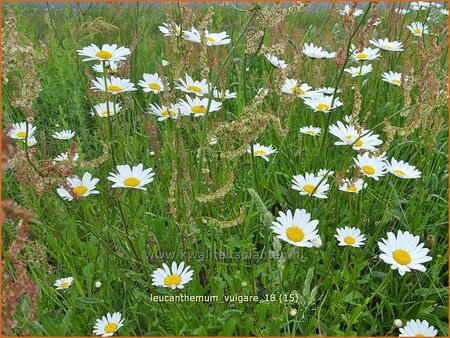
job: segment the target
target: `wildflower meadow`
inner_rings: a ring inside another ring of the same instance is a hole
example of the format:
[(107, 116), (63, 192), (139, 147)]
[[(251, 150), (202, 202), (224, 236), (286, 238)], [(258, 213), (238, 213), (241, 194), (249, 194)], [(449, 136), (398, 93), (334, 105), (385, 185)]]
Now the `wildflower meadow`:
[(448, 8), (446, 2), (106, 2), (2, 2), (2, 334), (17, 336), (448, 336)]

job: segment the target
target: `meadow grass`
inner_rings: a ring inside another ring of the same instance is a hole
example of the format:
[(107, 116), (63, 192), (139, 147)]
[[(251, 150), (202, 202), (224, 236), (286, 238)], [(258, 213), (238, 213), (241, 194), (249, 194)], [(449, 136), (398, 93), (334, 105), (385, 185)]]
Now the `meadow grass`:
[[(447, 42), (447, 31), (417, 39), (405, 27), (412, 21), (424, 22), (432, 11), (414, 11), (401, 18), (398, 25), (392, 24), (393, 7), (377, 8), (382, 21), (365, 40), (388, 37), (405, 43), (404, 53), (382, 52), (381, 60), (372, 62), (373, 71), (365, 76), (352, 79), (334, 59), (315, 60), (299, 54), (304, 41), (335, 51), (347, 46), (352, 32), (345, 29), (343, 18), (336, 9), (294, 13), (272, 27), (261, 27), (249, 17), (262, 9), (246, 13), (227, 5), (214, 7), (209, 32), (227, 31), (231, 45), (209, 47), (203, 62), (202, 51), (190, 42), (163, 37), (157, 26), (166, 21), (165, 11), (182, 22), (190, 20), (180, 14), (180, 5), (172, 4), (172, 8), (131, 4), (102, 4), (85, 8), (34, 9), (19, 3), (2, 3), (3, 18), (11, 8), (17, 20), (17, 30), (39, 50), (40, 39), (46, 44), (47, 58), (35, 65), (42, 89), (33, 104), (34, 123), (40, 135), (34, 156), (39, 163), (66, 151), (74, 140), (81, 160), (90, 160), (102, 155), (101, 140), (107, 143), (110, 155), (105, 163), (93, 169), (73, 168), (80, 177), (86, 170), (99, 179), (100, 194), (69, 202), (58, 197), (56, 184), (42, 194), (34, 188), (35, 183), (17, 179), (14, 169), (3, 173), (2, 198), (11, 198), (37, 213), (30, 225), (29, 239), (20, 256), (37, 286), (38, 308), (35, 321), (27, 322), (30, 300), (23, 297), (14, 316), (17, 322), (13, 335), (28, 327), (33, 335), (91, 335), (95, 320), (109, 312), (120, 312), (126, 320), (117, 335), (353, 335), (366, 336), (399, 335), (393, 320), (426, 319), (443, 337), (448, 335), (447, 137), (448, 131), (446, 102), (435, 100), (438, 90), (447, 91), (447, 47), (432, 65), (425, 56)], [(90, 44), (114, 43), (133, 48), (127, 77), (136, 84), (144, 73), (164, 73), (176, 98), (185, 98), (175, 87), (178, 63), (188, 66), (181, 71), (202, 79), (206, 63), (210, 82), (217, 81), (238, 95), (236, 100), (224, 100), (222, 109), (203, 118), (186, 117), (158, 122), (155, 117), (144, 113), (150, 103), (160, 102), (158, 95), (138, 91), (117, 96), (124, 110), (109, 121), (89, 114), (95, 104), (104, 102), (104, 93), (93, 94), (86, 72), (93, 76), (92, 62), (82, 62), (76, 51)], [(360, 105), (359, 118), (384, 141), (387, 137), (385, 118), (394, 126), (407, 126), (424, 96), (432, 115), (443, 119), (421, 126), (405, 139), (395, 134), (386, 155), (409, 162), (421, 171), (421, 179), (403, 180), (389, 174), (377, 181), (366, 177), (367, 187), (355, 194), (339, 191), (337, 181), (329, 177), (330, 189), (325, 200), (301, 195), (290, 187), (292, 176), (325, 168), (350, 178), (357, 152), (348, 146), (334, 146), (336, 138), (328, 132), (328, 126), (342, 120)], [(244, 57), (248, 32), (264, 29), (263, 47), (285, 42), (281, 58), (289, 63), (297, 57), (302, 61), (293, 72), (312, 87), (339, 87), (343, 106), (327, 114), (314, 112), (299, 99), (289, 100), (276, 87), (286, 74), (273, 67), (261, 53)], [(265, 160), (245, 153), (234, 159), (223, 158), (222, 153), (243, 146), (240, 139), (208, 147), (208, 135), (217, 125), (241, 119), (261, 88), (271, 89), (254, 110), (255, 119), (265, 111), (279, 119), (286, 136), (271, 121), (253, 143), (272, 145), (279, 151)], [(380, 259), (377, 242), (399, 229), (420, 236), (433, 260), (426, 263), (426, 272), (414, 271), (401, 276)], [(318, 221), (321, 248), (298, 248), (277, 239), (270, 227), (279, 211), (305, 209)], [(117, 164), (140, 164), (155, 171), (154, 181), (144, 190), (112, 189), (107, 177)], [(194, 269), (193, 280), (178, 291), (152, 286), (151, 272), (173, 261), (184, 261)], [(25, 121), (24, 112), (10, 105), (18, 90), (15, 83), (2, 84), (3, 125)], [(401, 89), (380, 80), (382, 71), (403, 72), (409, 67), (415, 69), (409, 105)], [(357, 226), (368, 239), (362, 248), (340, 247), (334, 237), (337, 228)], [(150, 295), (218, 295), (218, 302), (153, 302)], [(17, 221), (5, 221), (2, 226), (3, 256), (14, 239)], [(221, 198), (201, 203), (197, 197), (209, 194), (230, 183), (232, 188)], [(73, 141), (55, 140), (50, 135), (60, 129), (71, 129), (78, 133)], [(259, 302), (225, 302), (225, 295), (259, 295)], [(428, 93), (421, 82), (427, 70), (436, 76), (439, 85)], [(72, 275), (76, 282), (66, 291), (55, 290), (54, 280)], [(312, 125), (323, 128), (319, 138), (298, 133), (299, 127)], [(208, 13), (206, 4), (191, 9), (197, 26)], [(367, 26), (365, 20), (350, 42), (357, 44), (360, 32)], [(437, 33), (445, 18), (430, 26), (430, 30)], [(14, 274), (6, 258), (3, 272)], [(25, 75), (20, 69), (11, 74), (23, 80)], [(179, 54), (175, 54), (170, 42), (177, 41)], [(231, 53), (219, 77), (220, 67), (231, 49)], [(160, 66), (163, 59), (171, 61), (167, 67)], [(241, 41), (235, 43), (248, 21)], [(191, 53), (188, 60), (182, 60), (187, 49)], [(351, 87), (358, 87), (360, 100)], [(417, 48), (421, 38), (425, 50)], [(25, 148), (23, 143), (16, 141), (17, 148)], [(362, 18), (356, 17), (354, 29)]]

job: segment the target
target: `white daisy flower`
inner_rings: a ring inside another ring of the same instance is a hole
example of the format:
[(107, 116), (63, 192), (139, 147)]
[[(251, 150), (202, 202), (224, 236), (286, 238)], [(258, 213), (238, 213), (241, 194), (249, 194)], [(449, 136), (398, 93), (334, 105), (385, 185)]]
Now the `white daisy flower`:
[[(349, 15), (351, 11), (352, 8), (349, 4), (345, 5), (344, 9), (339, 11), (340, 14), (343, 15)], [(357, 17), (363, 14), (363, 10), (359, 9), (355, 9), (353, 13), (353, 16)]]
[(343, 184), (339, 186), (339, 190), (352, 193), (357, 193), (361, 190), (367, 186), (366, 182), (365, 184), (363, 180), (364, 179), (357, 179), (356, 181), (352, 182), (352, 181), (348, 179), (344, 179), (342, 183)]
[[(176, 106), (177, 109), (179, 109), (182, 115), (191, 115), (191, 113), (195, 117), (205, 116), (207, 112), (208, 102), (208, 98), (199, 99), (198, 97), (192, 98), (186, 95), (186, 100), (181, 100)], [(211, 104), (210, 106), (209, 113), (220, 110), (222, 105), (221, 103), (213, 100), (211, 100)]]
[[(360, 51), (355, 50), (352, 54), (352, 56), (353, 60), (358, 61), (368, 61), (377, 60), (380, 56), (379, 49), (377, 48), (365, 47), (367, 48), (364, 48)], [(353, 45), (354, 49), (356, 48)]]
[(357, 67), (349, 67), (344, 69), (344, 71), (350, 74), (353, 78), (365, 75), (371, 72), (372, 70), (372, 65), (370, 64), (366, 65), (364, 65)]
[(127, 79), (122, 79), (111, 75), (111, 79), (107, 79), (106, 89), (105, 87), (105, 83), (103, 78), (97, 76), (96, 80), (92, 80), (93, 85), (94, 86), (90, 88), (97, 91), (101, 91), (106, 92), (106, 90), (113, 95), (129, 91), (134, 91), (138, 89), (134, 87), (134, 84)]
[[(335, 90), (335, 88), (333, 87), (322, 87), (317, 89), (316, 92), (317, 93), (328, 95), (333, 95)], [(336, 93), (341, 93), (342, 91), (341, 89), (337, 89)]]
[(381, 160), (374, 157), (370, 157), (368, 153), (364, 153), (363, 155), (358, 154), (356, 159), (354, 159), (355, 165), (361, 169), (361, 171), (365, 176), (370, 177), (376, 180), (379, 180), (379, 177), (386, 175), (386, 167), (384, 161)]
[(138, 164), (132, 168), (128, 165), (118, 165), (116, 168), (116, 172), (110, 172), (107, 179), (115, 183), (111, 186), (114, 188), (132, 188), (146, 191), (147, 190), (144, 186), (152, 182), (154, 178), (152, 177), (155, 175), (152, 171), (153, 168), (143, 169), (143, 164)]
[(317, 226), (320, 222), (317, 220), (311, 220), (311, 215), (304, 209), (296, 209), (293, 215), (291, 210), (287, 210), (286, 214), (281, 211), (279, 213), (279, 217), (276, 218), (276, 221), (272, 222), (273, 226), (271, 228), (277, 236), (278, 238), (295, 246), (300, 247), (313, 247), (312, 240), (318, 236)]
[(317, 176), (321, 177), (321, 178), (325, 177), (329, 177), (333, 175), (334, 173), (335, 172), (327, 169), (320, 169), (317, 174)]
[(384, 81), (394, 85), (399, 86), (401, 85), (401, 79), (402, 75), (403, 74), (390, 71), (382, 74), (382, 81)]
[[(13, 122), (12, 127), (8, 132), (8, 136), (14, 139), (19, 139), (23, 140), (27, 139), (27, 134), (28, 138), (32, 138), (34, 133), (35, 133), (36, 129), (32, 124), (24, 122), (19, 122), (21, 123), (14, 123)], [(27, 127), (28, 128), (28, 135), (27, 133)]]
[[(86, 197), (92, 194), (99, 194), (99, 190), (95, 190), (96, 185), (100, 180), (97, 178), (93, 178), (89, 172), (85, 172), (81, 180), (77, 176), (69, 177), (66, 179), (70, 188), (71, 188), (73, 194), (79, 198)], [(60, 186), (57, 190), (58, 195), (64, 199), (69, 201), (73, 201), (73, 197), (64, 187)]]
[(383, 141), (379, 139), (379, 135), (375, 134), (371, 131), (364, 129), (359, 133), (351, 124), (347, 125), (343, 124), (342, 122), (338, 121), (336, 125), (331, 125), (329, 128), (330, 133), (341, 140), (334, 143), (336, 145), (351, 145), (354, 150), (362, 150), (375, 151), (377, 146), (381, 145)]
[(447, 9), (440, 9), (440, 13), (447, 16), (449, 15), (449, 10)]
[(152, 74), (144, 73), (143, 76), (144, 80), (140, 80), (138, 84), (139, 86), (143, 87), (143, 91), (146, 92), (150, 92), (150, 91), (156, 94), (160, 93), (160, 92), (164, 91), (164, 86), (160, 77), (157, 73)]
[(337, 228), (336, 231), (338, 233), (333, 236), (339, 241), (338, 245), (341, 246), (346, 246), (359, 247), (363, 246), (366, 239), (359, 229), (352, 227), (345, 226), (345, 228)]
[(265, 54), (266, 59), (271, 63), (274, 67), (282, 69), (286, 69), (288, 65), (286, 63), (284, 60), (278, 59), (279, 58), (275, 56), (270, 54)]
[(150, 110), (146, 112), (153, 115), (158, 116), (158, 121), (163, 121), (169, 118), (173, 119), (177, 119), (179, 114), (178, 113), (177, 108), (175, 105), (167, 106), (164, 105), (160, 106), (157, 104), (150, 104)]
[(220, 91), (216, 89), (214, 89), (213, 93), (213, 97), (217, 99), (225, 100), (228, 99), (234, 99), (237, 97), (237, 93), (235, 92), (231, 92), (228, 90), (224, 91)]
[(291, 181), (292, 183), (292, 189), (299, 191), (300, 195), (311, 195), (318, 198), (323, 199), (327, 198), (326, 194), (329, 189), (329, 185), (323, 177), (316, 176), (312, 173), (305, 173), (305, 176), (301, 175), (295, 175)]
[(117, 48), (116, 44), (111, 45), (107, 44), (104, 44), (101, 49), (94, 44), (89, 45), (91, 46), (85, 47), (81, 50), (76, 50), (80, 56), (85, 56), (88, 58), (81, 60), (84, 61), (96, 60), (101, 61), (115, 61), (126, 60), (126, 56), (131, 54), (130, 48), (123, 47)]
[(193, 26), (191, 30), (184, 30), (182, 36), (185, 40), (197, 43), (201, 43), (201, 35), (199, 31), (195, 28)]
[[(268, 156), (277, 152), (277, 149), (273, 148), (271, 144), (269, 147), (261, 145), (258, 143), (253, 145), (253, 155), (256, 157), (262, 157), (264, 160), (269, 161), (269, 160)], [(247, 150), (247, 153), (251, 153), (251, 148), (250, 146)]]
[(211, 46), (223, 45), (230, 44), (231, 40), (228, 35), (225, 31), (218, 33), (210, 33), (210, 32), (206, 30), (205, 33), (205, 41), (206, 45)]
[(428, 26), (420, 22), (412, 22), (411, 24), (407, 26), (407, 27), (413, 35), (421, 37), (421, 36), (425, 34), (429, 34)]
[(403, 51), (403, 43), (401, 42), (395, 41), (391, 41), (387, 38), (383, 39), (379, 39), (377, 40), (375, 39), (371, 39), (370, 42), (374, 46), (384, 50), (389, 51), (396, 52)]
[(74, 280), (74, 278), (72, 277), (65, 277), (55, 281), (55, 283), (53, 284), (56, 288), (58, 290), (64, 290), (69, 288), (72, 284)]
[(113, 335), (117, 330), (123, 326), (124, 320), (119, 312), (112, 313), (114, 314), (107, 313), (107, 315), (102, 317), (101, 319), (97, 319), (94, 327), (93, 334), (104, 337), (109, 337)]
[[(230, 44), (231, 40), (228, 35), (225, 31), (218, 33), (212, 33), (206, 30), (205, 29), (204, 36), (204, 41), (207, 46), (213, 46)], [(193, 27), (189, 32), (189, 30), (183, 31), (183, 38), (186, 40), (197, 43), (201, 43), (202, 39), (201, 35), (199, 31)]]
[(162, 25), (158, 27), (161, 32), (165, 36), (170, 36), (174, 35), (181, 36), (182, 33), (180, 25), (167, 23), (162, 23)]
[(334, 109), (335, 109), (343, 105), (339, 98), (335, 99), (333, 104), (332, 106), (333, 96), (330, 96), (322, 94), (316, 93), (318, 94), (310, 96), (304, 98), (304, 102), (307, 106), (311, 108), (316, 112), (322, 112), (327, 113)]
[(186, 81), (180, 78), (179, 80), (180, 84), (175, 89), (179, 89), (184, 92), (188, 93), (192, 93), (198, 96), (204, 96), (204, 95), (209, 93), (208, 88), (208, 84), (206, 79), (202, 79), (201, 81), (193, 80), (190, 76), (186, 74)]
[(398, 177), (405, 179), (414, 179), (419, 178), (421, 177), (421, 173), (420, 171), (416, 169), (416, 167), (409, 164), (403, 161), (402, 160), (398, 161), (394, 158), (392, 158), (390, 164), (387, 160), (386, 163), (386, 168), (389, 172)]
[(188, 282), (192, 280), (193, 273), (194, 271), (190, 269), (190, 266), (184, 267), (185, 263), (181, 262), (179, 265), (175, 262), (173, 262), (170, 270), (167, 264), (163, 263), (163, 268), (159, 268), (152, 273), (152, 285), (157, 286), (174, 289), (183, 289)]
[(52, 136), (54, 138), (61, 140), (67, 140), (72, 139), (75, 135), (76, 134), (74, 131), (68, 130), (63, 130), (59, 132), (55, 132)]
[(378, 242), (379, 249), (383, 252), (379, 256), (385, 263), (390, 264), (392, 269), (398, 269), (399, 274), (402, 276), (407, 272), (413, 270), (426, 271), (426, 268), (421, 263), (427, 262), (432, 260), (432, 257), (426, 255), (430, 250), (422, 247), (425, 245), (422, 243), (418, 245), (420, 238), (419, 236), (415, 236), (407, 231), (403, 232), (399, 229), (396, 237), (392, 232), (387, 233), (388, 239), (382, 239), (382, 242)]
[[(106, 61), (105, 64), (107, 71), (109, 70), (110, 72), (115, 73), (118, 71), (119, 66), (119, 62), (113, 61)], [(93, 66), (92, 68), (95, 72), (102, 73), (103, 73), (103, 64), (101, 63)]]
[(96, 115), (100, 117), (108, 117), (108, 108), (109, 110), (109, 117), (113, 116), (121, 111), (122, 107), (117, 103), (115, 105), (115, 112), (114, 109), (114, 103), (110, 101), (102, 103), (101, 103), (94, 106), (95, 113), (91, 110), (91, 115)]
[(108, 101), (108, 102), (101, 103), (94, 106), (95, 113), (94, 111), (89, 112), (92, 115), (96, 115), (100, 117), (107, 118), (108, 116), (108, 108), (109, 110), (109, 117), (111, 117), (120, 112), (122, 108), (118, 103), (114, 104), (116, 105), (114, 106), (113, 102)]
[(431, 5), (431, 3), (430, 2), (420, 1), (418, 2), (411, 2), (410, 7), (411, 9), (416, 11), (423, 10), (427, 10)]
[(400, 14), (403, 15), (408, 14), (410, 11), (406, 9), (402, 9), (396, 8), (395, 11)]
[[(64, 152), (54, 158), (53, 161), (60, 162), (67, 161), (68, 159), (68, 153), (66, 152)], [(79, 154), (77, 153), (75, 153), (72, 159), (73, 162), (77, 161), (79, 157)]]
[(321, 128), (317, 127), (309, 126), (304, 126), (306, 127), (301, 127), (299, 130), (301, 133), (313, 136), (319, 136), (321, 131)]
[(409, 320), (404, 327), (399, 329), (400, 333), (399, 337), (433, 337), (437, 336), (438, 331), (425, 320), (421, 321), (418, 319), (416, 320)]
[(302, 83), (300, 86), (296, 79), (292, 79), (286, 78), (286, 79), (282, 87), (281, 91), (286, 94), (292, 94), (296, 95), (300, 97), (302, 96), (309, 91), (309, 90), (313, 88), (306, 83)]
[(318, 59), (327, 58), (333, 58), (337, 55), (336, 54), (335, 52), (329, 52), (325, 51), (322, 47), (318, 46), (316, 46), (312, 43), (308, 44), (304, 42), (302, 53), (309, 57)]

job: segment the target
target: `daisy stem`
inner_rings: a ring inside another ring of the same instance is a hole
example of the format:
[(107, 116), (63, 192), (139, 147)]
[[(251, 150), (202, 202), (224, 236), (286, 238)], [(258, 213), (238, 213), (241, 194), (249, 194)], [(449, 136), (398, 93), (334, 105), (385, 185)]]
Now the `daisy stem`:
[(147, 275), (148, 280), (152, 280), (147, 267), (138, 253), (135, 247), (134, 248), (134, 243), (132, 239), (131, 238), (130, 234), (124, 213), (120, 201), (118, 204), (120, 214), (122, 221), (124, 229), (125, 227), (126, 236), (125, 236), (127, 241), (136, 260), (137, 261), (144, 267), (145, 274)]
[(261, 195), (261, 193), (259, 189), (259, 183), (256, 165), (256, 161), (254, 153), (254, 143), (255, 142), (251, 141), (250, 146), (251, 154), (250, 152), (252, 167), (254, 182), (254, 186), (256, 191)]
[(353, 311), (352, 315), (344, 335), (349, 335), (353, 325), (358, 319), (362, 312), (368, 304), (372, 301), (374, 297), (378, 295), (382, 289), (386, 286), (387, 282), (391, 280), (393, 270), (391, 269), (390, 269), (381, 282), (376, 290), (372, 293), (370, 297), (366, 298), (365, 302), (360, 306), (356, 307)]
[(113, 131), (111, 118), (109, 106), (109, 95), (107, 82), (106, 67), (106, 61), (102, 60), (103, 73), (103, 77), (104, 81), (105, 91), (106, 107), (108, 124), (109, 136), (109, 141), (110, 151), (114, 165), (116, 164), (115, 157), (112, 145)]

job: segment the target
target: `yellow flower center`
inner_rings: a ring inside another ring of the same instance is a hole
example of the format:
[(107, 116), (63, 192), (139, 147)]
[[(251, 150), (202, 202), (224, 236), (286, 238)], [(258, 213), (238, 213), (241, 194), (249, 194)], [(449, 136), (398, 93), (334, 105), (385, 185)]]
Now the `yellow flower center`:
[(426, 335), (422, 334), (419, 333), (414, 336), (416, 337), (426, 337), (424, 336)]
[(172, 286), (180, 284), (181, 280), (181, 277), (179, 275), (175, 275), (173, 274), (168, 276), (164, 279), (164, 281), (165, 285), (170, 286)]
[(352, 139), (352, 135), (347, 135), (346, 138), (347, 140), (351, 140)]
[(368, 175), (373, 175), (375, 173), (375, 169), (372, 166), (368, 165), (364, 165), (362, 168), (363, 172)]
[(107, 85), (107, 90), (110, 91), (114, 92), (118, 92), (122, 91), (122, 88), (120, 86), (114, 85), (109, 85), (108, 87)]
[(356, 56), (356, 58), (360, 60), (364, 60), (368, 58), (368, 54), (364, 53), (357, 53)]
[(393, 83), (399, 85), (401, 84), (401, 81), (397, 79), (394, 79), (390, 81)]
[(201, 114), (205, 114), (206, 112), (206, 107), (202, 105), (196, 105), (198, 106), (193, 106), (191, 109), (192, 112), (194, 113)]
[[(103, 116), (108, 116), (108, 112), (109, 111), (105, 111), (100, 114)], [(111, 115), (111, 111), (110, 114), (109, 115)]]
[(255, 156), (262, 156), (266, 155), (266, 152), (263, 150), (255, 150), (254, 153)]
[(213, 43), (216, 42), (215, 39), (209, 36), (206, 37), (206, 38), (209, 42)]
[(139, 185), (140, 184), (140, 180), (136, 178), (132, 177), (129, 177), (123, 181), (123, 184), (128, 187), (135, 187)]
[(155, 90), (159, 90), (157, 91), (161, 90), (161, 86), (157, 83), (151, 83), (148, 85), (150, 89)]
[(362, 140), (360, 137), (354, 144), (354, 146), (359, 147), (361, 147), (363, 144)]
[(201, 93), (202, 91), (202, 89), (200, 87), (193, 85), (190, 86), (189, 87), (188, 85), (187, 90), (192, 91), (197, 93)]
[(392, 171), (400, 176), (405, 176), (406, 174), (406, 172), (402, 170), (398, 169)]
[(355, 75), (359, 75), (357, 76), (361, 75), (361, 73), (358, 69), (356, 72), (355, 70)]
[(411, 257), (409, 253), (404, 250), (400, 249), (398, 249), (393, 252), (393, 257), (396, 262), (402, 265), (408, 265), (411, 261)]
[(304, 233), (302, 229), (298, 227), (292, 226), (287, 229), (286, 235), (288, 239), (294, 242), (299, 242), (303, 240), (304, 238)]
[(310, 135), (314, 135), (315, 133), (315, 132), (311, 130), (307, 130), (309, 131), (306, 131), (306, 134)]
[(170, 117), (175, 116), (176, 116), (176, 113), (172, 110), (166, 110), (162, 112), (161, 115), (161, 116), (165, 117), (172, 116)]
[(26, 132), (24, 131), (20, 131), (16, 133), (17, 137), (21, 138), (25, 138), (26, 136)]
[(294, 86), (292, 87), (291, 88), (292, 93), (299, 95), (301, 95), (305, 94), (305, 91), (300, 88), (301, 87)]
[(386, 46), (386, 49), (391, 49), (391, 44), (388, 43)]
[(415, 30), (414, 28), (414, 33), (417, 34), (421, 34), (421, 29), (417, 28)]
[(348, 236), (344, 237), (344, 242), (348, 244), (353, 245), (355, 243), (355, 239), (351, 236)]
[(109, 59), (114, 55), (108, 51), (100, 51), (95, 54), (95, 55), (100, 58), (105, 59)]
[(73, 192), (78, 196), (82, 196), (84, 194), (88, 191), (88, 188), (85, 186), (81, 185), (73, 188)]
[(303, 190), (308, 193), (311, 194), (314, 192), (315, 188), (316, 187), (310, 184), (307, 184), (303, 186)]
[(117, 328), (117, 324), (115, 323), (108, 323), (104, 328), (104, 330), (106, 333), (110, 333), (114, 332)]
[(70, 286), (70, 282), (66, 281), (63, 281), (60, 285), (61, 288), (68, 288)]
[(357, 191), (357, 187), (353, 185), (347, 187), (347, 191), (351, 192), (355, 192)]
[(320, 103), (322, 104), (318, 104), (316, 107), (317, 110), (322, 111), (326, 111), (330, 109), (329, 105), (328, 105), (324, 103)]

